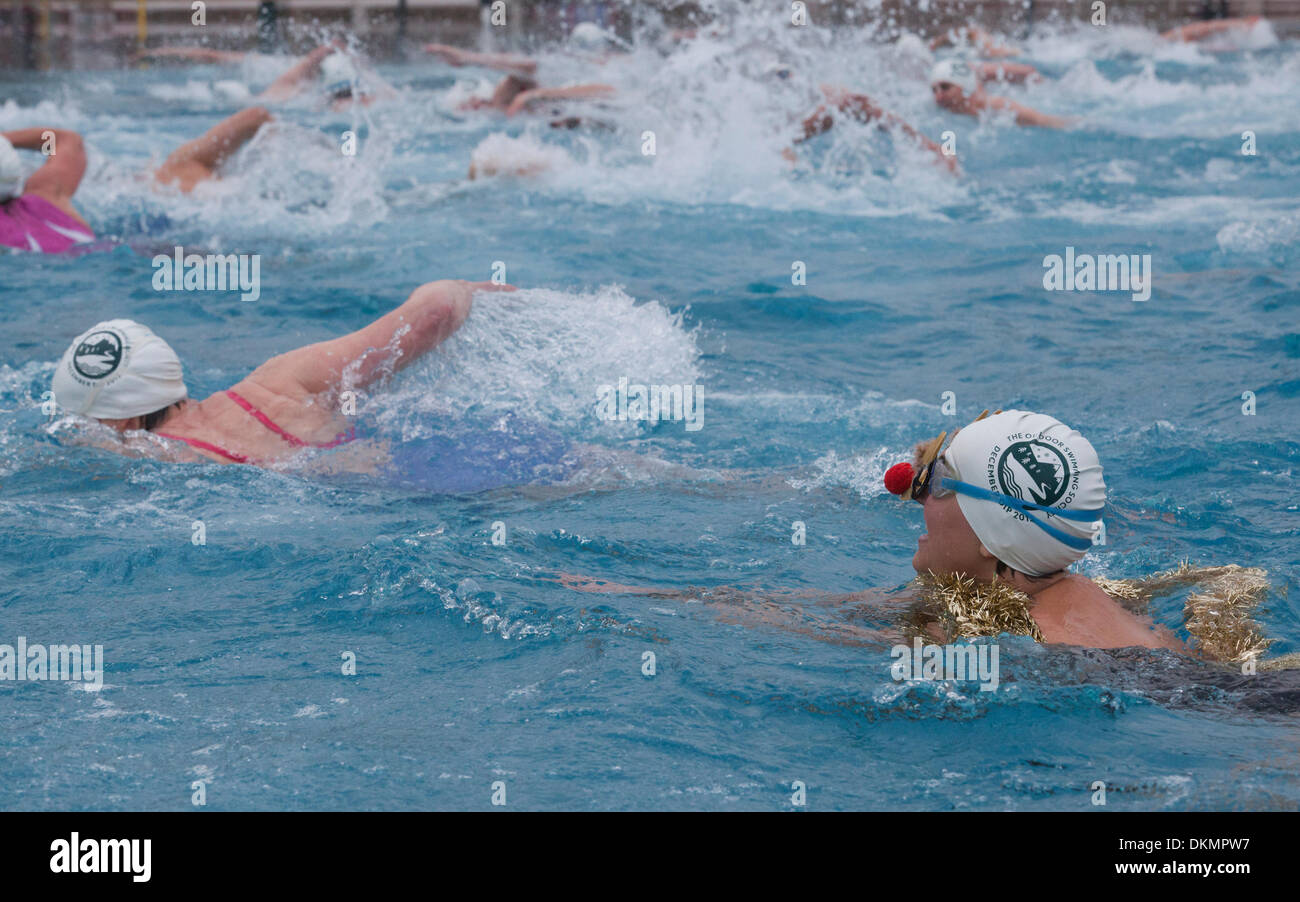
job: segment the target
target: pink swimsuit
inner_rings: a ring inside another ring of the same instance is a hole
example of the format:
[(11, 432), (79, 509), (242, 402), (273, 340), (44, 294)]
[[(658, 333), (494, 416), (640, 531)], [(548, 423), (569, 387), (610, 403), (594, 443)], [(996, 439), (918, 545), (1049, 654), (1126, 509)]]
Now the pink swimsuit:
[[(332, 448), (355, 439), (355, 429), (350, 428), (347, 432), (338, 434), (335, 439), (327, 443), (309, 443), (284, 430), (242, 396), (232, 390), (228, 390), (224, 393), (235, 403), (253, 416), (264, 426), (277, 434), (288, 443), (296, 447), (309, 447), (325, 449)], [(250, 459), (245, 455), (235, 453), (203, 440), (185, 437), (159, 432), (154, 432), (158, 436), (179, 441), (191, 446), (217, 454), (237, 463), (247, 463)]]
[(56, 253), (66, 252), (75, 246), (93, 241), (95, 236), (88, 228), (68, 213), (37, 194), (25, 194), (20, 197), (0, 204), (0, 245), (33, 252)]

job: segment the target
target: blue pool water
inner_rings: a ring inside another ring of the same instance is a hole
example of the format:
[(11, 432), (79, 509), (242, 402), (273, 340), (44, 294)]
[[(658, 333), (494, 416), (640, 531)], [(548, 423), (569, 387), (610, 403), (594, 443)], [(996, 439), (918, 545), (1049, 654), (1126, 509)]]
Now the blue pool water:
[[(882, 492), (882, 472), (916, 443), (994, 406), (1044, 410), (1079, 428), (1098, 447), (1110, 487), (1108, 542), (1079, 565), (1088, 574), (1130, 578), (1187, 561), (1264, 566), (1273, 586), (1259, 616), (1278, 653), (1299, 651), (1300, 259), (1300, 46), (1285, 42), (1221, 56), (1156, 44), (1142, 29), (1037, 34), (1024, 49), (1051, 79), (1007, 94), (1082, 123), (1062, 133), (957, 118), (933, 106), (921, 70), (863, 36), (735, 23), (732, 35), (662, 58), (644, 50), (601, 71), (623, 94), (599, 113), (612, 129), (558, 133), (537, 122), (453, 112), (477, 74), (426, 61), (380, 67), (402, 96), (355, 118), (298, 105), (276, 110), (282, 124), (238, 157), (226, 179), (186, 199), (154, 192), (133, 174), (245, 103), (234, 81), (264, 82), (278, 65), (0, 75), (0, 129), (55, 123), (82, 131), (92, 155), (77, 203), (111, 248), (75, 258), (0, 255), (0, 552), (0, 642), (102, 643), (108, 670), (98, 692), (62, 683), (0, 683), (0, 807), (28, 809), (186, 809), (201, 779), (209, 809), (486, 808), (499, 780), (513, 809), (789, 809), (792, 781), (804, 781), (810, 809), (1089, 809), (1094, 780), (1118, 809), (1298, 808), (1300, 676), (1244, 676), (1163, 653), (1082, 651), (1003, 641), (1001, 686), (893, 681), (887, 648), (826, 642), (862, 615), (823, 596), (907, 583), (921, 515)], [(226, 388), (271, 355), (360, 327), (433, 278), (488, 279), (499, 260), (519, 294), (486, 296), (449, 344), (362, 405), (362, 425), (411, 460), (457, 459), (447, 482), (359, 479), (125, 458), (76, 443), (68, 422), (47, 423), (38, 406), (60, 352), (81, 329), (114, 315), (146, 321), (181, 353), (194, 396)], [(869, 129), (845, 126), (807, 146), (793, 170), (778, 154), (821, 80), (866, 90), (933, 138), (954, 130), (965, 176), (955, 180)], [(262, 255), (262, 298), (152, 290), (150, 256), (174, 247)], [(1043, 257), (1065, 250), (1152, 255), (1153, 297), (1043, 291)], [(704, 428), (600, 421), (594, 410), (598, 385), (630, 381), (700, 385)], [(514, 152), (553, 161), (538, 178), (463, 181), (472, 154), (498, 153), (503, 130)], [(554, 471), (506, 460), (481, 483), (471, 461), (521, 422)], [(696, 599), (574, 592), (559, 581), (570, 574), (694, 593)], [(756, 79), (771, 52), (797, 73), (776, 87)], [(1154, 601), (1155, 620), (1180, 630), (1182, 595)], [(714, 586), (744, 589), (751, 603), (699, 601)], [(799, 603), (760, 600), (770, 588), (809, 592)], [(355, 161), (336, 151), (346, 129), (362, 137)], [(573, 61), (550, 57), (557, 80), (583, 74)], [(1245, 130), (1257, 134), (1258, 156), (1240, 154)], [(641, 154), (643, 131), (656, 131), (657, 155)], [(791, 284), (793, 261), (807, 264), (807, 286)], [(958, 417), (941, 414), (943, 392), (955, 392)], [(791, 544), (794, 520), (807, 524), (807, 545)], [(1244, 391), (1256, 394), (1257, 415), (1242, 415)]]

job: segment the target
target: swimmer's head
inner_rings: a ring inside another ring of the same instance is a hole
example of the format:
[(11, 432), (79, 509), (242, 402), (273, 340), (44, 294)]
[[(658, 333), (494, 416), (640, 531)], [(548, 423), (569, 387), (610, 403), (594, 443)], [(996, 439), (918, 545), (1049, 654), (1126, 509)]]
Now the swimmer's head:
[(600, 53), (618, 49), (627, 49), (626, 43), (615, 34), (591, 22), (582, 22), (575, 25), (569, 37), (570, 43), (574, 49), (588, 53)]
[(337, 51), (321, 60), (320, 77), (324, 93), (330, 101), (349, 99), (362, 92), (360, 72), (348, 54), (343, 51)]
[(899, 72), (909, 78), (923, 79), (932, 67), (933, 55), (924, 41), (912, 33), (903, 32), (898, 38), (894, 45), (893, 61)]
[(946, 107), (952, 106), (973, 95), (977, 90), (979, 82), (974, 70), (966, 63), (959, 60), (947, 59), (939, 61), (932, 69), (930, 75), (931, 90), (937, 102)]
[(128, 319), (117, 319), (99, 323), (77, 337), (64, 353), (53, 376), (52, 389), (57, 406), (68, 412), (104, 421), (116, 429), (135, 428), (130, 425), (134, 419), (155, 414), (188, 397), (179, 358), (167, 343), (145, 326)]
[(1007, 567), (1034, 579), (1054, 574), (1083, 557), (1092, 544), (1093, 524), (1100, 519), (1107, 495), (1100, 463), (1092, 445), (1074, 429), (1047, 415), (1012, 410), (981, 418), (958, 432), (946, 451), (942, 449), (943, 435), (919, 449), (915, 465), (899, 464), (887, 474), (887, 487), (893, 492), (922, 502), (927, 531), (921, 538), (912, 564), (918, 572), (960, 573), (987, 580)]
[(0, 135), (0, 202), (4, 202), (21, 195), (24, 183), (22, 162), (18, 153), (8, 139)]

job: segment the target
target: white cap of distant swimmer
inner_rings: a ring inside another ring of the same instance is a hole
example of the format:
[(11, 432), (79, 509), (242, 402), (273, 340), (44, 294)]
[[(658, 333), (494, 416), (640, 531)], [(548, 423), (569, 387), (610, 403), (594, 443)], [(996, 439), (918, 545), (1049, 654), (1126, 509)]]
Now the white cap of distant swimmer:
[[(1000, 560), (1021, 573), (1037, 577), (1055, 572), (1082, 558), (1093, 537), (1093, 521), (1099, 519), (1106, 500), (1106, 489), (1098, 456), (1092, 445), (1077, 431), (1049, 415), (1009, 409), (961, 428), (943, 456), (955, 478), (999, 495), (1064, 512), (1095, 512), (1095, 516), (1072, 519), (1038, 510), (1030, 513), (1034, 520), (1004, 504), (959, 491), (956, 496), (961, 511), (983, 546)], [(1043, 522), (1069, 541), (1069, 545), (1042, 527)]]
[(337, 93), (358, 87), (360, 82), (360, 73), (357, 67), (348, 54), (343, 51), (337, 51), (323, 58), (320, 68), (320, 75), (321, 81), (328, 93)]
[(187, 397), (181, 362), (171, 347), (147, 327), (128, 319), (115, 319), (98, 323), (75, 339), (64, 353), (53, 376), (52, 390), (58, 406), (69, 412), (98, 419), (124, 419), (153, 413)]
[(24, 172), (21, 157), (7, 138), (0, 136), (0, 203), (21, 195), (24, 182)]
[(591, 22), (581, 22), (574, 26), (570, 34), (570, 41), (577, 49), (589, 52), (597, 52), (607, 50), (612, 46), (627, 47), (626, 43), (615, 34)]
[(967, 96), (973, 94), (978, 86), (978, 79), (974, 71), (969, 64), (961, 60), (955, 59), (944, 59), (935, 64), (930, 73), (930, 85), (942, 82), (948, 82), (958, 85)]

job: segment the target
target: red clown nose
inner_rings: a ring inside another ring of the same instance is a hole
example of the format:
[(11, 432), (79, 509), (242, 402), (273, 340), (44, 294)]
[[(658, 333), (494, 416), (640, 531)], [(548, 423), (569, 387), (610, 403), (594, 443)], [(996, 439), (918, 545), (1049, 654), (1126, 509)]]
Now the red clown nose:
[(896, 464), (888, 469), (884, 477), (884, 482), (886, 490), (895, 495), (902, 495), (912, 485), (914, 474), (912, 464), (905, 462)]

